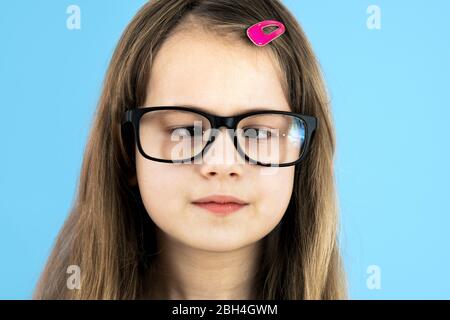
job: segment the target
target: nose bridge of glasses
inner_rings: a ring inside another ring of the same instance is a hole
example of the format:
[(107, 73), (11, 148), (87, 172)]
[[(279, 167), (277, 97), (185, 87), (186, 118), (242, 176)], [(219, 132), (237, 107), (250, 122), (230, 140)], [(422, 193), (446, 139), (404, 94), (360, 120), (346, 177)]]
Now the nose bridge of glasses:
[(212, 131), (213, 131), (211, 137), (211, 142), (215, 141), (223, 126), (224, 127), (225, 127), (226, 132), (228, 132), (231, 139), (233, 142), (236, 132), (235, 134), (234, 129), (238, 120), (236, 117), (230, 116), (232, 117), (220, 116), (213, 116)]
[(235, 124), (235, 117), (231, 117), (215, 116), (214, 119), (214, 127), (215, 129), (219, 129), (224, 126), (225, 127), (228, 129), (233, 129), (233, 128)]

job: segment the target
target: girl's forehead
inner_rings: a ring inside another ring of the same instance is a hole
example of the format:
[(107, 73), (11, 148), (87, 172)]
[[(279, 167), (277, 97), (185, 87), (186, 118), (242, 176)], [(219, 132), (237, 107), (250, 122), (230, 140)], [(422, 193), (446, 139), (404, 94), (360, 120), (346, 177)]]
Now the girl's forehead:
[(289, 111), (289, 107), (281, 85), (280, 70), (272, 55), (260, 48), (253, 48), (241, 42), (232, 43), (229, 39), (222, 41), (213, 35), (189, 32), (176, 34), (168, 39), (162, 46), (154, 58), (149, 81), (146, 105), (159, 105), (187, 103), (198, 105), (229, 106), (246, 105), (250, 107), (263, 106)]

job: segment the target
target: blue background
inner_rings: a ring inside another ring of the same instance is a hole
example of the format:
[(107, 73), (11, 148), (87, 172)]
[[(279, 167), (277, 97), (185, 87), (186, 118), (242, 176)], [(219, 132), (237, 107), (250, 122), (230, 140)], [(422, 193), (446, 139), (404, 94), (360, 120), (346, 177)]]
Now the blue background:
[[(450, 83), (450, 1), (437, 1), (289, 0), (284, 2), (299, 20), (313, 45), (322, 67), (331, 96), (337, 136), (336, 173), (342, 226), (341, 245), (349, 280), (350, 299), (450, 299), (450, 105), (448, 95)], [(0, 84), (1, 138), (0, 178), (0, 298), (29, 299), (56, 236), (73, 202), (84, 148), (107, 66), (113, 50), (124, 28), (145, 1), (60, 1), (23, 1), (4, 1), (0, 7)], [(70, 30), (66, 28), (67, 6), (75, 4), (81, 8), (81, 30)], [(365, 24), (369, 16), (365, 9), (373, 3), (381, 8), (381, 30), (369, 30)], [(366, 284), (369, 265), (378, 265), (381, 271), (381, 289), (371, 291)]]

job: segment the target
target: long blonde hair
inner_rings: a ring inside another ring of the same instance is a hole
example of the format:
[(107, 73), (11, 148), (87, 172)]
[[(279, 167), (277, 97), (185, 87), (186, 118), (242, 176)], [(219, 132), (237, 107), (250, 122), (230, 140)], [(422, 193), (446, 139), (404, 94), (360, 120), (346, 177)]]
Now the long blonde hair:
[[(138, 187), (131, 186), (130, 181), (135, 175), (134, 138), (129, 128), (121, 128), (121, 116), (126, 109), (140, 106), (144, 103), (153, 59), (164, 40), (188, 17), (194, 17), (196, 22), (212, 32), (232, 36), (253, 47), (246, 35), (246, 28), (260, 21), (270, 19), (281, 21), (286, 25), (286, 33), (266, 47), (273, 54), (282, 70), (284, 90), (293, 111), (318, 117), (318, 125), (311, 148), (305, 160), (295, 170), (294, 190), (288, 209), (277, 227), (264, 238), (264, 249), (257, 273), (257, 297), (261, 299), (343, 299), (347, 298), (346, 283), (338, 246), (338, 213), (333, 164), (335, 149), (335, 136), (328, 99), (318, 63), (306, 37), (293, 15), (278, 0), (153, 0), (144, 5), (126, 28), (114, 52), (104, 81), (101, 95), (85, 151), (75, 200), (71, 211), (60, 232), (33, 296), (37, 299), (138, 299), (144, 295), (144, 278), (150, 272), (157, 250), (154, 225), (144, 208)], [(69, 290), (66, 285), (68, 275), (66, 271), (69, 265), (78, 265), (81, 271), (81, 290)]]

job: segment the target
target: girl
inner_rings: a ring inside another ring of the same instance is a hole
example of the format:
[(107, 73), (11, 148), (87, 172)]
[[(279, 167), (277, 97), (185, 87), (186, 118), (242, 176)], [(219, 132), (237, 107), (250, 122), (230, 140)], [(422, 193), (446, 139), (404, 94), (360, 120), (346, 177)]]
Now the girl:
[[(112, 57), (85, 152), (75, 203), (60, 233), (34, 293), (36, 299), (346, 299), (345, 281), (337, 240), (338, 223), (333, 166), (335, 136), (326, 92), (317, 62), (307, 39), (292, 14), (278, 0), (152, 0), (143, 6), (125, 30)], [(270, 42), (258, 45), (247, 31), (252, 26), (268, 19), (280, 22), (286, 32)], [(79, 267), (79, 288), (67, 286), (69, 265)], [(226, 135), (223, 126), (235, 133)]]

